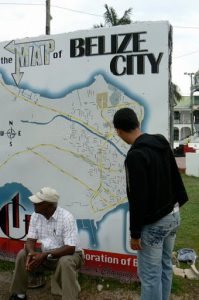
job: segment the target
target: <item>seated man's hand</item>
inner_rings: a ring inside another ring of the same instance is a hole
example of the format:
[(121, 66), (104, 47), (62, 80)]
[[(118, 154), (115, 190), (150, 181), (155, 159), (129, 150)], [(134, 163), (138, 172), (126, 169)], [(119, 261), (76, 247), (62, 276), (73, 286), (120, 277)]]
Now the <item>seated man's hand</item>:
[(26, 270), (29, 271), (33, 271), (33, 270), (38, 268), (41, 263), (46, 259), (46, 254), (41, 252), (42, 253), (38, 252), (40, 253), (36, 252), (32, 252), (34, 253), (29, 253), (27, 257), (26, 264)]

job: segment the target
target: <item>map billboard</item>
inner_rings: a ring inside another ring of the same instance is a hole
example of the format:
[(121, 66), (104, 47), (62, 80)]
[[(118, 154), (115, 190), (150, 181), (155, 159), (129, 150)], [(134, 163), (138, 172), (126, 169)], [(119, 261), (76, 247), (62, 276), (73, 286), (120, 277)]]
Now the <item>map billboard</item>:
[(0, 125), (0, 231), (1, 255), (11, 256), (15, 254), (25, 241), (33, 206), (27, 198), (44, 186), (54, 187), (60, 194), (60, 205), (70, 211), (76, 217), (82, 246), (85, 250), (86, 265), (84, 271), (96, 273), (106, 269), (106, 275), (121, 274), (123, 269), (136, 270), (136, 256), (129, 247), (128, 205), (127, 201), (124, 168), (124, 160), (129, 147), (118, 138), (112, 124), (113, 115), (121, 107), (132, 107), (137, 114), (143, 131), (151, 133), (161, 133), (168, 137), (169, 133), (169, 91), (171, 48), (171, 27), (168, 22), (142, 22), (129, 25), (73, 32), (56, 35), (44, 36), (8, 41), (0, 43)]

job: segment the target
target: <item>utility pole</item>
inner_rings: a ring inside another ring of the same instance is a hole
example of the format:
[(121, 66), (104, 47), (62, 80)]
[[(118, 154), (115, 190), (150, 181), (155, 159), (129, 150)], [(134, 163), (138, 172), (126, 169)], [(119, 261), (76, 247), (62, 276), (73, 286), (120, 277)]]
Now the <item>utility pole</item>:
[(46, 0), (46, 35), (50, 35), (50, 23), (51, 19), (50, 10), (50, 0)]

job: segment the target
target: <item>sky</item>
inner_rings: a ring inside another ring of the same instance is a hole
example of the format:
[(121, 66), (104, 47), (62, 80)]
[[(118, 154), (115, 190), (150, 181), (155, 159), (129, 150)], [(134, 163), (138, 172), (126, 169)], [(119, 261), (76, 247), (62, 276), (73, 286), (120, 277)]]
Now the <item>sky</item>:
[[(172, 80), (180, 89), (182, 95), (189, 95), (191, 79), (189, 75), (183, 73), (196, 73), (199, 69), (199, 19), (198, 15), (199, 9), (199, 0), (193, 0), (121, 0), (74, 0), (70, 2), (66, 0), (51, 0), (51, 34), (56, 34), (85, 29), (92, 29), (94, 24), (104, 23), (103, 15), (105, 11), (104, 4), (114, 8), (121, 18), (126, 9), (132, 8), (132, 21), (169, 21), (173, 28), (173, 41)], [(0, 41), (6, 41), (28, 37), (40, 36), (45, 34), (46, 12), (46, 0), (0, 0)]]

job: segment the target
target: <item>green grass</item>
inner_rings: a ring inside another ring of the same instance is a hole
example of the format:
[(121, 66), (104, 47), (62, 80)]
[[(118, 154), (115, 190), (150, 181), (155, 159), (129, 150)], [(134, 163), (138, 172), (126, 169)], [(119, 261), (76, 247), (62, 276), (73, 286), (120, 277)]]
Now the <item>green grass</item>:
[[(189, 201), (180, 209), (181, 213), (181, 225), (178, 231), (175, 246), (175, 251), (176, 251), (182, 248), (191, 248), (195, 250), (199, 257), (199, 178), (183, 175), (182, 176), (189, 197)], [(97, 284), (103, 284), (104, 289), (113, 290), (117, 288), (129, 289), (129, 288), (135, 291), (140, 292), (140, 287), (139, 283), (132, 283), (130, 286), (126, 283), (122, 283), (117, 280), (113, 279), (104, 278), (87, 276), (87, 275), (80, 274), (79, 279), (83, 290), (96, 290)], [(199, 280), (190, 280), (175, 276), (174, 275), (172, 290), (173, 294), (181, 295), (186, 293), (196, 295), (199, 293)], [(14, 266), (14, 263), (0, 260), (0, 271), (13, 270)], [(181, 263), (181, 267), (185, 268), (189, 268), (189, 266)], [(197, 259), (196, 264), (197, 269), (199, 269), (199, 259)]]
[[(183, 180), (188, 194), (189, 200), (184, 206), (182, 206), (180, 210), (181, 214), (181, 225), (178, 231), (175, 246), (175, 251), (176, 251), (182, 248), (191, 248), (195, 250), (197, 255), (199, 256), (199, 178), (190, 176), (182, 175)], [(174, 276), (172, 290), (172, 292), (178, 295), (186, 293), (189, 294), (197, 295), (199, 291), (199, 280), (193, 280), (185, 279), (180, 277)], [(181, 263), (180, 266), (182, 268), (188, 268), (190, 267), (186, 264)], [(199, 259), (196, 259), (196, 266), (199, 270)]]
[[(182, 206), (180, 210), (181, 214), (181, 225), (179, 230), (178, 231), (175, 246), (175, 250), (177, 250), (183, 248), (191, 248), (195, 250), (198, 255), (199, 255), (199, 178), (194, 177), (190, 177), (183, 175), (183, 180), (189, 197), (189, 201), (183, 206)], [(197, 259), (196, 264), (199, 269), (199, 260), (198, 261)]]
[(194, 297), (197, 295), (198, 295), (199, 289), (199, 281), (197, 280), (192, 280), (184, 278), (182, 278), (178, 276), (174, 276), (173, 280), (172, 289), (172, 293), (176, 295), (182, 295), (186, 294), (193, 295), (193, 299), (198, 299)]
[(4, 261), (5, 260), (0, 260), (0, 271), (9, 271), (14, 269), (14, 262)]

